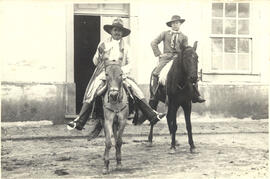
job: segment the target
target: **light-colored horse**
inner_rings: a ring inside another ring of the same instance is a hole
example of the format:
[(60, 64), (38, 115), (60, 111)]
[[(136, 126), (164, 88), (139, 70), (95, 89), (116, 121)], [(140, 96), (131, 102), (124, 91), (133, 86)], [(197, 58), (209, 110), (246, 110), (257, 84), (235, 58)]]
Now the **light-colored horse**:
[(105, 136), (105, 143), (104, 162), (104, 166), (103, 173), (105, 174), (109, 173), (109, 152), (112, 146), (112, 134), (115, 140), (116, 158), (117, 164), (116, 168), (118, 169), (122, 167), (121, 160), (121, 155), (122, 137), (128, 116), (129, 110), (128, 102), (128, 98), (126, 93), (123, 87), (123, 76), (122, 78), (123, 73), (120, 64), (116, 61), (105, 61), (105, 70), (107, 85), (107, 90), (103, 98), (104, 122), (103, 124)]

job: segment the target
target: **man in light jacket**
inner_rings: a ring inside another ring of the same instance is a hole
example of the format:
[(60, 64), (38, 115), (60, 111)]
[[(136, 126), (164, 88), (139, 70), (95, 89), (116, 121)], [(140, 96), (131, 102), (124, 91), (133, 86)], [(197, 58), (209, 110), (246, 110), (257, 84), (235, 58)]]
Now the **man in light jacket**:
[(106, 85), (106, 80), (104, 68), (104, 61), (109, 60), (119, 61), (122, 67), (123, 75), (123, 84), (130, 88), (135, 99), (135, 102), (146, 118), (153, 124), (160, 120), (165, 114), (158, 113), (149, 106), (145, 98), (143, 93), (136, 83), (133, 79), (129, 78), (130, 69), (132, 68), (129, 47), (125, 42), (123, 38), (129, 35), (131, 31), (123, 26), (123, 22), (119, 17), (113, 21), (112, 25), (104, 25), (103, 29), (112, 36), (102, 42), (100, 42), (97, 48), (97, 50), (93, 58), (93, 63), (97, 66), (94, 73), (91, 78), (86, 89), (83, 101), (83, 105), (78, 117), (73, 121), (68, 124), (68, 129), (73, 129), (82, 130), (89, 117), (90, 114), (93, 107), (93, 103), (95, 99)]

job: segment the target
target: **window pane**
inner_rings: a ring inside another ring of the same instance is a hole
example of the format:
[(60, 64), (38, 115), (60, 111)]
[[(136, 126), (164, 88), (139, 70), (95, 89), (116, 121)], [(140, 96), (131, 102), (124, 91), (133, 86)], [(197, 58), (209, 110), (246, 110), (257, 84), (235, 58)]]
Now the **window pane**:
[(236, 17), (236, 3), (226, 3), (225, 6), (225, 16), (228, 17)]
[(236, 32), (236, 20), (225, 20), (225, 34), (235, 34)]
[(238, 34), (249, 34), (249, 20), (239, 20), (238, 23)]
[(212, 19), (212, 33), (215, 34), (222, 34), (223, 33), (223, 29), (222, 20), (216, 19)]
[(213, 54), (212, 57), (212, 70), (222, 70), (223, 66), (222, 68), (223, 65), (222, 64), (222, 54), (216, 55), (217, 54)]
[(238, 53), (249, 53), (249, 39), (245, 39), (242, 38), (238, 39)]
[(213, 38), (212, 41), (212, 52), (214, 52), (217, 53), (215, 52), (222, 53), (223, 51), (223, 45), (222, 38)]
[(225, 52), (228, 53), (235, 53), (236, 51), (236, 39), (234, 38), (228, 38), (224, 39), (225, 41)]
[(249, 16), (249, 3), (239, 3), (238, 12), (238, 17), (243, 18), (248, 18)]
[(223, 3), (213, 3), (212, 6), (212, 16), (215, 17), (222, 17), (223, 15)]
[(249, 70), (249, 55), (243, 54), (239, 54), (238, 57), (238, 69), (241, 70)]
[(236, 70), (236, 54), (225, 54), (224, 59), (225, 57), (224, 62), (224, 70)]

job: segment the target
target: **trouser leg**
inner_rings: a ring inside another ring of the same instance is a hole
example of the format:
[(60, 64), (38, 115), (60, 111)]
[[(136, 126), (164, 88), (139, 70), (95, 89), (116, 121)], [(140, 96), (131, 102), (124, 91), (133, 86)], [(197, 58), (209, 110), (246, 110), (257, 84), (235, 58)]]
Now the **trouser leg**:
[(177, 58), (172, 55), (174, 54), (168, 54), (163, 57), (159, 59), (159, 63), (155, 69), (153, 70), (152, 77), (153, 82), (152, 85), (153, 94), (151, 94), (150, 98), (152, 99), (154, 96), (157, 90), (159, 82), (159, 77), (160, 73), (162, 70), (166, 65), (168, 63), (175, 58)]
[(164, 58), (161, 58), (159, 61), (159, 63), (155, 69), (154, 68), (153, 75), (158, 76), (159, 76), (159, 75), (161, 71), (166, 65), (166, 64), (172, 60), (171, 57), (171, 56)]

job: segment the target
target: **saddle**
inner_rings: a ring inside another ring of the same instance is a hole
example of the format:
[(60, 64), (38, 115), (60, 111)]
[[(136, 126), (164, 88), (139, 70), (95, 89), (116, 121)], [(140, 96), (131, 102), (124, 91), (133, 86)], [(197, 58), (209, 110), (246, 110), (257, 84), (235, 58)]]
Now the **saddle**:
[[(149, 86), (150, 90), (150, 101), (157, 99), (158, 99), (163, 102), (167, 104), (167, 99), (168, 101), (166, 94), (166, 85), (167, 71), (165, 76), (164, 74), (166, 73), (163, 74), (158, 77), (158, 81), (153, 80), (154, 77), (153, 73), (151, 74), (150, 87)], [(154, 68), (153, 72), (155, 70)], [(154, 84), (155, 83), (157, 84)]]

